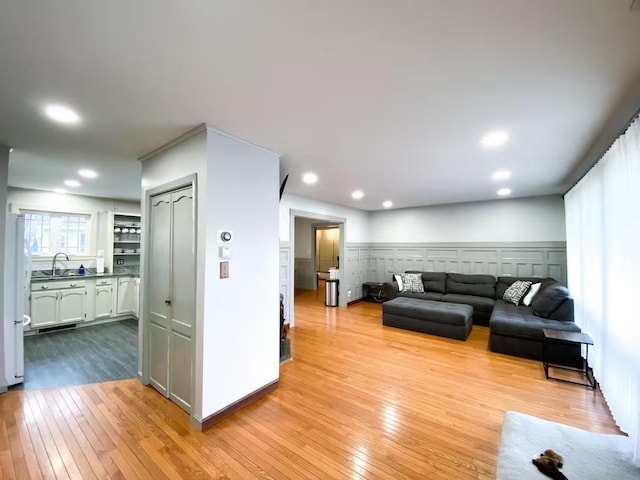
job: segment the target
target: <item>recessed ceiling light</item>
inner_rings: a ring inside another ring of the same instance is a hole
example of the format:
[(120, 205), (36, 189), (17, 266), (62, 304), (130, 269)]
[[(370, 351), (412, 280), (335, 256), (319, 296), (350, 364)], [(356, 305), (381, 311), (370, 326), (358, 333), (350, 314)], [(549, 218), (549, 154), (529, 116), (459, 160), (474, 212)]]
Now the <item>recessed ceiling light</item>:
[(89, 169), (81, 169), (77, 172), (81, 177), (88, 178), (93, 179), (91, 178), (95, 178), (99, 175), (94, 171)]
[(354, 190), (351, 195), (353, 199), (354, 199), (358, 200), (363, 198), (364, 194), (361, 190)]
[(311, 172), (306, 172), (308, 173), (303, 174), (302, 179), (305, 184), (314, 184), (318, 181), (318, 177), (315, 173)]
[(69, 179), (64, 181), (64, 184), (69, 187), (78, 187), (81, 185), (79, 181), (73, 179)]
[(509, 188), (501, 188), (503, 189), (499, 189), (496, 193), (500, 196), (507, 196), (511, 194), (512, 192), (513, 191)]
[(66, 190), (58, 188), (56, 189), (53, 190), (53, 191), (58, 194), (65, 194), (67, 193)]
[(508, 179), (512, 176), (511, 175), (510, 171), (506, 170), (498, 170), (492, 174), (492, 179), (496, 181), (499, 181)]
[(75, 124), (80, 121), (80, 117), (75, 111), (70, 108), (63, 105), (55, 104), (51, 104), (46, 106), (44, 111), (47, 117), (57, 122), (67, 124)]
[(501, 130), (494, 130), (489, 132), (482, 137), (481, 142), (482, 145), (487, 148), (495, 148), (501, 146), (505, 144), (509, 138), (509, 133), (505, 130), (499, 129)]
[(382, 204), (384, 208), (388, 208), (392, 207), (393, 204), (392, 201), (388, 200), (386, 202), (385, 200)]

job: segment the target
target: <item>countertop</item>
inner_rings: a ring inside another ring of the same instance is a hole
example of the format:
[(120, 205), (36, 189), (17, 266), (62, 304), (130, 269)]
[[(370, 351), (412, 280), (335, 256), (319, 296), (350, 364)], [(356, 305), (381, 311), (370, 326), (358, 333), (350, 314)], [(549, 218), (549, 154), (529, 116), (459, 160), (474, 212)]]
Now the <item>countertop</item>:
[(131, 277), (135, 278), (139, 277), (140, 274), (128, 272), (112, 272), (108, 273), (99, 274), (95, 273), (87, 273), (83, 275), (68, 275), (70, 274), (53, 276), (49, 275), (42, 275), (32, 276), (31, 283), (37, 283), (53, 281), (59, 281), (77, 279), (77, 280), (86, 279), (106, 278), (123, 277)]

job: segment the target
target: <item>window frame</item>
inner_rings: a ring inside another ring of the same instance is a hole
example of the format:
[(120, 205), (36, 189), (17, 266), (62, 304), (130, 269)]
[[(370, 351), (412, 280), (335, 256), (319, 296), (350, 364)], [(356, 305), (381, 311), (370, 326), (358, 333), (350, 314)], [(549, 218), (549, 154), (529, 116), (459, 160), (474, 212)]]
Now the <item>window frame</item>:
[[(87, 253), (81, 254), (69, 253), (69, 256), (75, 259), (95, 258), (97, 250), (98, 216), (98, 212), (93, 210), (86, 210), (70, 208), (52, 208), (48, 206), (40, 205), (11, 205), (11, 213), (23, 215), (27, 213), (40, 213), (58, 216), (85, 216), (87, 219)], [(42, 254), (31, 253), (34, 260), (43, 260), (52, 259), (57, 252)]]

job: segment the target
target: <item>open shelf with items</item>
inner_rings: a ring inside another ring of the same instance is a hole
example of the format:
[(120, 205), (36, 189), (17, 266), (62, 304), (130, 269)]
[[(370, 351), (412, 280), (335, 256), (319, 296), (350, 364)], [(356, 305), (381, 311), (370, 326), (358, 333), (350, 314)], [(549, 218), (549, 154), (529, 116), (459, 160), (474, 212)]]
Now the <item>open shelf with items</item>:
[(132, 269), (139, 269), (140, 262), (141, 232), (141, 217), (137, 214), (132, 214), (118, 213), (114, 212), (112, 218), (111, 243), (109, 250), (111, 257), (111, 268), (113, 272), (124, 271)]

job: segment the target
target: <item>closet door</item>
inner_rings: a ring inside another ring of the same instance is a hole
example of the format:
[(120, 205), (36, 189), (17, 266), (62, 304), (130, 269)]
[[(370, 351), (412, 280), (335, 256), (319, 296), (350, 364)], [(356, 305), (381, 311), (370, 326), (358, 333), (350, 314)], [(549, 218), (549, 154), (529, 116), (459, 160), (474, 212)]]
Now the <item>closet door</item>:
[(150, 384), (165, 396), (168, 396), (169, 374), (169, 312), (171, 300), (170, 295), (171, 261), (171, 193), (151, 197), (151, 202), (149, 228), (149, 250), (148, 254), (149, 270), (148, 281), (149, 355)]
[(192, 364), (194, 341), (193, 335), (195, 316), (195, 256), (194, 233), (193, 188), (175, 191), (171, 196), (172, 215), (171, 236), (171, 301), (169, 329), (169, 398), (184, 409), (190, 412), (192, 376)]

